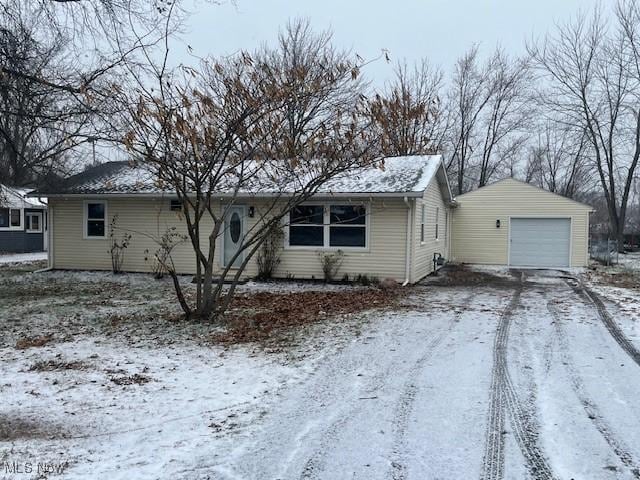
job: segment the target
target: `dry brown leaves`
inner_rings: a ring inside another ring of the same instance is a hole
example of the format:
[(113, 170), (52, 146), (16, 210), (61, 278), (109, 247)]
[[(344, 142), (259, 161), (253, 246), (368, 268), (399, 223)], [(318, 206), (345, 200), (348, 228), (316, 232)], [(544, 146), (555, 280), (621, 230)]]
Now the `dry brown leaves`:
[(437, 276), (428, 277), (425, 281), (428, 285), (439, 286), (464, 286), (485, 285), (500, 286), (512, 284), (514, 280), (507, 277), (503, 277), (487, 272), (473, 270), (465, 265), (448, 265), (440, 270)]
[(53, 338), (52, 334), (47, 335), (32, 337), (27, 337), (20, 339), (16, 342), (15, 348), (21, 350), (33, 347), (41, 347), (51, 342)]
[(214, 335), (213, 341), (227, 343), (259, 342), (272, 340), (280, 335), (298, 327), (341, 315), (357, 313), (368, 310), (385, 308), (396, 304), (405, 291), (398, 287), (386, 289), (373, 288), (365, 289), (346, 289), (342, 291), (306, 291), (291, 293), (279, 293), (261, 292), (237, 296), (225, 317), (229, 327), (225, 332)]
[(29, 367), (29, 371), (37, 371), (41, 372), (50, 371), (77, 370), (83, 370), (89, 367), (88, 365), (81, 361), (75, 361), (47, 360), (43, 360), (35, 363)]

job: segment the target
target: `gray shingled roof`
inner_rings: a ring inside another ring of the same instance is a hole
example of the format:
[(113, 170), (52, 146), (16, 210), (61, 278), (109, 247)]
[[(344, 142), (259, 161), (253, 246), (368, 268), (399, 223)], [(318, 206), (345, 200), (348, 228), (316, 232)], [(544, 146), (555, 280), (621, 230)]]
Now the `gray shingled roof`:
[[(442, 164), (441, 157), (437, 155), (425, 156), (389, 157), (384, 160), (383, 167), (370, 167), (357, 169), (335, 178), (323, 185), (319, 192), (328, 194), (367, 193), (375, 194), (408, 193), (423, 192)], [(53, 190), (41, 191), (36, 193), (43, 196), (52, 195), (152, 194), (169, 193), (159, 186), (150, 172), (142, 168), (134, 166), (125, 161), (104, 163), (67, 179), (58, 187)], [(270, 186), (260, 190), (263, 194), (287, 193), (286, 186), (276, 185), (273, 181), (262, 183)]]

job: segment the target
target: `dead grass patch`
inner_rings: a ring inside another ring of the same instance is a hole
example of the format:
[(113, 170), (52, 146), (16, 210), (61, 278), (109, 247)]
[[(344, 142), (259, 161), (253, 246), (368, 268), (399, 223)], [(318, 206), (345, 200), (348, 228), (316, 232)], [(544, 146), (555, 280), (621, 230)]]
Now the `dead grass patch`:
[(51, 342), (53, 338), (53, 334), (47, 334), (49, 335), (30, 337), (25, 337), (17, 340), (15, 347), (16, 349), (23, 350), (34, 347), (41, 347)]
[(228, 327), (224, 333), (218, 333), (213, 336), (214, 341), (224, 343), (260, 342), (275, 339), (284, 333), (300, 326), (310, 324), (332, 317), (375, 309), (386, 308), (395, 305), (404, 294), (404, 290), (399, 287), (387, 288), (348, 289), (335, 291), (308, 291), (284, 293), (261, 292), (236, 296), (230, 309), (226, 316)]
[(640, 274), (633, 271), (624, 271), (609, 272), (600, 270), (596, 270), (588, 273), (589, 279), (598, 283), (616, 287), (631, 289), (640, 289)]
[(489, 272), (474, 270), (463, 264), (458, 265), (448, 265), (439, 270), (437, 276), (432, 276), (425, 279), (424, 283), (428, 285), (439, 286), (479, 286), (483, 285), (496, 286), (511, 286), (516, 279), (495, 275)]
[(120, 386), (129, 385), (134, 385), (132, 384), (140, 385), (148, 383), (151, 381), (151, 378), (145, 375), (140, 374), (136, 372), (135, 374), (126, 376), (115, 376), (110, 378), (111, 381), (117, 385), (122, 385)]
[(64, 438), (69, 435), (58, 425), (38, 420), (16, 416), (0, 414), (0, 441), (30, 440), (31, 439), (45, 439)]
[(51, 360), (44, 360), (33, 363), (29, 368), (29, 371), (46, 372), (54, 371), (75, 370), (83, 370), (88, 368), (87, 364), (81, 361), (73, 361)]

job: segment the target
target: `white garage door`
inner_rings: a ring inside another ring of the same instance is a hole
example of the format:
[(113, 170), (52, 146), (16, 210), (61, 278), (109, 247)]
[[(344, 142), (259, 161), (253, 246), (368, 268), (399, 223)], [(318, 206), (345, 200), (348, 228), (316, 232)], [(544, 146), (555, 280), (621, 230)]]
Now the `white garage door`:
[(566, 218), (512, 218), (510, 228), (510, 265), (526, 267), (568, 267), (570, 263), (570, 248), (571, 228), (570, 219)]

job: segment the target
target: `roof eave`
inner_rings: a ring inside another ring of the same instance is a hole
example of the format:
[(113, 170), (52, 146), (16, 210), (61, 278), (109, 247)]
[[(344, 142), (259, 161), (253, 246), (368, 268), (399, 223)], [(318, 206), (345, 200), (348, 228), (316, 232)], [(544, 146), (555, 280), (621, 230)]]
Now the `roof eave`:
[[(174, 193), (168, 192), (92, 192), (90, 193), (42, 193), (33, 196), (48, 198), (100, 198), (105, 197), (128, 198), (164, 198), (175, 197)], [(312, 198), (366, 198), (379, 197), (384, 198), (421, 197), (424, 193), (412, 191), (410, 192), (319, 192), (312, 195)], [(222, 193), (212, 194), (212, 198), (267, 198), (290, 197), (294, 195), (293, 193), (281, 192), (275, 193), (237, 194)]]

